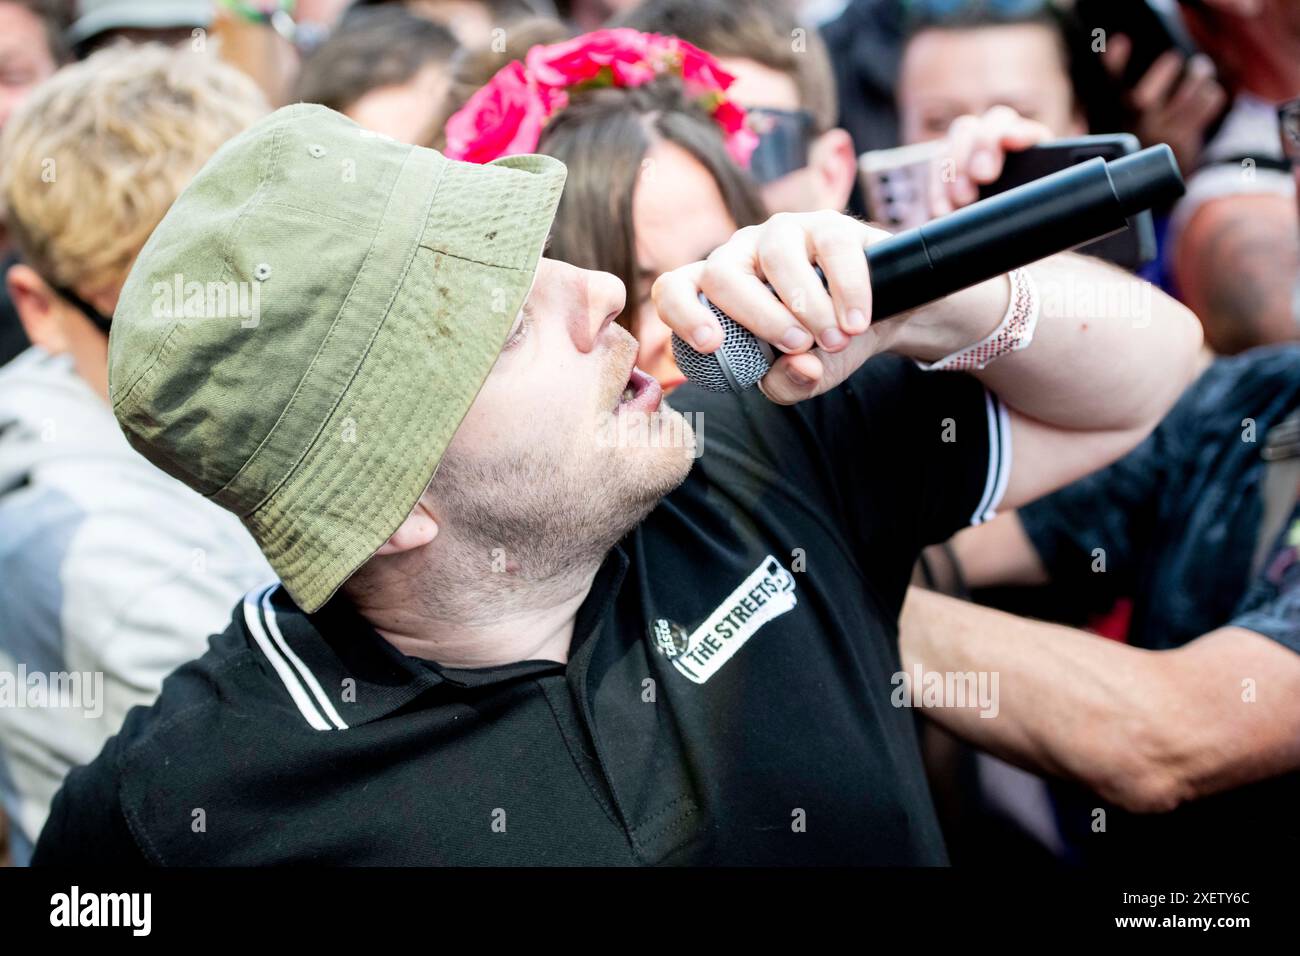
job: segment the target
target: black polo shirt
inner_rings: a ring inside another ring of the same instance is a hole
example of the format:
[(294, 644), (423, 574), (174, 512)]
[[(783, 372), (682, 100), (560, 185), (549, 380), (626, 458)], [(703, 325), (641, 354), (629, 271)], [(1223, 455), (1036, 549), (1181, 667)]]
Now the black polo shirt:
[(400, 654), (338, 598), (316, 615), (304, 615), (278, 587), (250, 596), (205, 655), (170, 675), (155, 706), (134, 709), (94, 763), (69, 775), (39, 841), (33, 862), (465, 864), (942, 864), (946, 856), (920, 759), (911, 711), (890, 704), (898, 670), (897, 617), (920, 548), (992, 513), (1009, 467), (1005, 412), (974, 378), (925, 372), (892, 355), (868, 362), (843, 388), (791, 409), (770, 404), (755, 391), (741, 398), (682, 388), (671, 401), (695, 423), (703, 451), (685, 482), (607, 556), (579, 612), (568, 664), (534, 661), (474, 670), (453, 670)]

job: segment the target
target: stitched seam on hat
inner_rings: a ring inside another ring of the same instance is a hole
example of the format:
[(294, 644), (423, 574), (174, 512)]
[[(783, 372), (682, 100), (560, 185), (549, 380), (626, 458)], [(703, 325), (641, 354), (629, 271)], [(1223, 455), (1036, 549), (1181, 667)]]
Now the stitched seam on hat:
[(347, 226), (350, 231), (355, 231), (357, 223), (329, 213), (314, 209), (308, 209), (286, 202), (272, 200), (262, 204), (266, 206), (273, 206), (294, 211), (312, 218), (327, 218)]
[(472, 263), (483, 267), (514, 272), (528, 272), (527, 266), (514, 266), (504, 265), (498, 262), (486, 261), (466, 256), (457, 255), (435, 247), (421, 244), (422, 247), (445, 257)]
[(253, 211), (268, 203), (260, 199), (265, 191), (280, 150), (287, 122), (276, 127), (271, 146), (264, 161), (257, 187), (229, 228), (223, 241), (221, 257), (223, 262), (228, 269), (233, 259), (233, 249), (235, 238), (241, 231), (244, 224)]
[[(448, 252), (434, 244), (423, 242), (431, 207), (437, 200), (439, 190), (444, 188), (449, 178), (450, 167), (442, 167), (431, 189), (421, 217), (426, 227), (416, 245), (417, 249), (427, 249), (441, 258), (471, 263), (483, 268), (520, 274), (535, 274), (544, 249), (542, 243), (530, 254), (528, 263), (520, 266), (507, 265), (501, 262), (489, 262)], [(312, 448), (316, 446), (327, 422), (334, 415), (350, 388), (350, 384), (342, 392), (312, 441), (282, 480), (244, 517), (247, 522), (255, 520), (254, 516), (269, 506), (281, 493), (285, 484), (295, 477)], [(316, 567), (312, 576), (313, 581), (318, 582), (332, 578), (340, 578), (329, 593), (335, 593), (342, 582), (365, 561), (350, 554), (337, 553), (325, 565)], [(287, 557), (290, 548), (286, 546), (276, 548), (287, 563), (281, 567), (282, 574), (303, 569), (304, 559), (302, 555), (291, 559)], [(391, 301), (362, 358), (363, 363), (388, 320)], [(275, 536), (283, 537), (286, 532), (282, 521), (277, 521)], [(408, 261), (398, 288), (405, 283), (410, 266)]]
[[(280, 416), (249, 459), (220, 491), (224, 491), (238, 480), (269, 441), (294, 407), (303, 391), (303, 384), (310, 378), (329, 342), (334, 335), (359, 283), (372, 264), (394, 195), (412, 158), (418, 152), (413, 148), (407, 154), (394, 179), (379, 226), (344, 300), (337, 311), (330, 328)], [(317, 443), (327, 424), (349, 390), (381, 330), (390, 316), (393, 303), (403, 286), (420, 244), (418, 240), (413, 243), (380, 317), (354, 364), (346, 383), (334, 400), (315, 431), (302, 447), (286, 472), (261, 499), (240, 515), (247, 516), (261, 510), (300, 468), (304, 459)], [(419, 223), (421, 231), (427, 222), (428, 213), (442, 180), (442, 171), (429, 191)]]
[[(347, 578), (351, 576), (373, 553), (373, 547), (370, 552), (359, 558), (349, 553), (336, 553), (326, 564), (314, 568), (313, 581), (332, 578), (339, 579), (325, 599), (333, 595)], [(435, 275), (444, 269), (446, 261), (453, 260), (468, 262), (485, 269), (489, 269), (495, 272), (527, 272), (528, 270), (494, 264), (452, 255), (421, 245), (418, 247), (429, 251), (435, 258)], [(394, 517), (389, 528), (376, 543), (376, 547), (389, 537), (415, 502), (413, 501), (402, 510), (400, 515)], [(388, 457), (386, 470), (379, 473), (371, 472), (370, 475), (391, 483), (393, 469), (398, 466)], [(290, 569), (302, 569), (307, 559), (301, 554), (286, 566), (286, 576)], [(456, 417), (457, 427), (468, 412), (469, 405)], [(424, 488), (433, 479), (431, 474), (424, 482)], [(479, 390), (486, 380), (486, 373), (479, 385)], [(437, 424), (441, 422), (440, 418), (430, 424)], [(435, 462), (435, 474), (439, 464)]]
[(114, 410), (122, 409), (125, 413), (129, 414), (131, 410), (126, 408), (136, 390), (140, 387), (146, 376), (153, 372), (161, 358), (164, 351), (182, 324), (177, 321), (164, 336), (148, 360), (143, 366), (135, 378), (118, 397), (113, 406)]
[[(230, 237), (234, 234), (263, 189), (271, 168), (271, 161), (278, 153), (284, 129), (284, 123), (276, 127), (269, 157), (264, 163), (257, 187), (244, 209), (232, 225), (226, 239), (222, 255), (224, 267), (223, 276), (229, 272), (230, 254)], [(147, 372), (151, 370), (158, 361), (164, 348), (180, 327), (180, 322), (173, 325), (157, 348), (141, 369), (134, 380), (127, 385), (119, 400), (114, 403), (115, 409), (128, 400)]]
[[(435, 252), (449, 257), (479, 264), (488, 267), (506, 269), (513, 271), (527, 271), (527, 266), (519, 266), (507, 265), (497, 261), (486, 261), (458, 254), (445, 249), (439, 241), (432, 240), (426, 242), (422, 236), (420, 245)], [(547, 228), (548, 234), (557, 213), (558, 196), (553, 200), (548, 196), (544, 200), (551, 208), (551, 216)], [(543, 236), (543, 247), (538, 253), (537, 259), (542, 258), (542, 254), (545, 250), (544, 246), (545, 238)], [(561, 194), (563, 185), (561, 182), (560, 188)], [(536, 263), (532, 268), (536, 269)]]
[[(298, 470), (311, 450), (317, 443), (326, 426), (350, 389), (381, 331), (389, 319), (393, 304), (404, 285), (420, 245), (418, 239), (413, 246), (386, 303), (382, 314), (354, 365), (346, 383), (330, 406), (316, 431), (306, 443), (287, 472), (247, 514), (251, 514), (263, 508)], [(330, 330), (282, 415), (281, 420), (296, 400), (306, 379), (336, 328), (366, 270), (370, 267), (377, 242), (393, 200), (393, 196), (412, 157), (418, 154), (413, 148), (407, 155), (394, 180), (379, 227)], [(436, 181), (428, 192), (428, 197), (419, 220), (421, 231), (427, 223), (428, 213), (442, 181), (442, 166)]]

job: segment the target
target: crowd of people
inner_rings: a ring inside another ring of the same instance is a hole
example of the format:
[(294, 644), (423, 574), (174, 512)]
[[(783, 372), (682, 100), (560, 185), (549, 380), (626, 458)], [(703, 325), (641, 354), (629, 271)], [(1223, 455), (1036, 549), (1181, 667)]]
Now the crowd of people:
[[(993, 858), (1055, 863), (1247, 858), (1300, 845), (1289, 804), (1300, 792), (1300, 8), (1287, 0), (1092, 3), (1080, 0), (0, 0), (0, 795), (0, 855), (10, 863), (977, 863)], [(1139, 261), (1056, 255), (888, 321), (874, 322), (864, 248), (897, 227), (967, 207), (1000, 182), (1010, 156), (1066, 139), (1119, 133), (1173, 148), (1187, 192), (1145, 220), (1153, 245)], [(709, 352), (722, 338), (701, 294), (775, 346), (777, 362), (753, 393), (710, 393), (678, 370), (673, 336)], [(654, 425), (610, 441), (607, 425), (635, 415)], [(1135, 28), (1177, 17), (1167, 46)], [(979, 704), (943, 692), (969, 677)]]

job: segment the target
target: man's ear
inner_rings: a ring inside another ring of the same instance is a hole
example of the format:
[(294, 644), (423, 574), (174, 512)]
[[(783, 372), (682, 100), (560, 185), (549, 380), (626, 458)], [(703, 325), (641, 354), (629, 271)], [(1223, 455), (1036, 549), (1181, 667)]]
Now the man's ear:
[(52, 354), (58, 354), (68, 350), (69, 344), (61, 319), (61, 305), (55, 294), (37, 272), (26, 264), (16, 263), (8, 269), (6, 277), (7, 289), (28, 339), (33, 344), (41, 347)]
[(376, 553), (376, 556), (394, 555), (411, 551), (429, 544), (438, 535), (439, 525), (422, 496), (412, 511)]
[(809, 164), (815, 176), (820, 199), (819, 208), (841, 211), (846, 208), (857, 176), (857, 157), (851, 136), (844, 129), (836, 128), (823, 133), (814, 140), (810, 149)]

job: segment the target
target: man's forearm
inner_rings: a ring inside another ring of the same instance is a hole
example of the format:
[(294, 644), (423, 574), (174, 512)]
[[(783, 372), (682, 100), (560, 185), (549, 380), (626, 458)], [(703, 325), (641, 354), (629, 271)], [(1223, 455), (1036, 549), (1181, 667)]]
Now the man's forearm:
[(986, 672), (998, 674), (996, 717), (981, 717), (978, 709), (950, 707), (927, 709), (926, 716), (973, 744), (1030, 770), (1082, 781), (1123, 806), (1163, 801), (1172, 782), (1157, 776), (1158, 761), (1148, 754), (1141, 729), (1145, 723), (1144, 652), (1112, 643), (1106, 660), (1098, 661), (1099, 639), (1067, 627), (1024, 619), (915, 588), (910, 590), (899, 626), (904, 673), (946, 673)]
[(1156, 652), (1134, 648), (1067, 627), (1025, 619), (912, 588), (901, 619), (901, 647), (905, 673), (997, 672), (998, 678), (997, 716), (986, 718), (977, 709), (948, 707), (927, 709), (927, 716), (971, 743), (1029, 769), (1081, 781), (1111, 801), (1137, 812), (1165, 811), (1185, 801), (1300, 768), (1300, 656), (1257, 633), (1225, 627), (1176, 650)]
[[(1002, 356), (976, 375), (1012, 408), (1027, 416), (1054, 427), (1086, 431), (1121, 431), (1149, 428), (1164, 414), (1194, 375), (1201, 341), (1200, 325), (1189, 310), (1148, 283), (1094, 258), (1066, 253), (1028, 267), (1039, 293), (1040, 314), (1033, 342), (1025, 349)], [(915, 311), (907, 318), (890, 348), (920, 361), (933, 361), (983, 339), (995, 328), (1009, 305), (1009, 282), (1002, 276)]]

